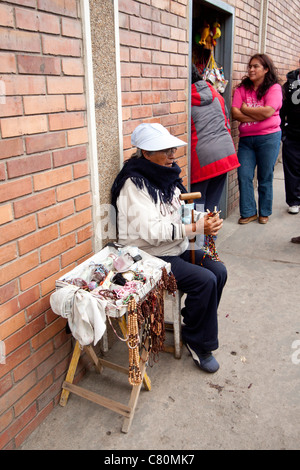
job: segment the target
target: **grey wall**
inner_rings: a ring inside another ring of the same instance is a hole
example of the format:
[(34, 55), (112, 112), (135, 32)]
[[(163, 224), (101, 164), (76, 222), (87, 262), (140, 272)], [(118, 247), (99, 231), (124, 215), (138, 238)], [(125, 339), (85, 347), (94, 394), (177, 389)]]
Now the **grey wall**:
[(110, 202), (110, 189), (113, 181), (120, 168), (118, 119), (115, 50), (114, 11), (114, 4), (112, 0), (108, 1), (90, 0), (90, 15), (94, 81), (97, 145), (99, 174), (100, 200), (102, 204)]

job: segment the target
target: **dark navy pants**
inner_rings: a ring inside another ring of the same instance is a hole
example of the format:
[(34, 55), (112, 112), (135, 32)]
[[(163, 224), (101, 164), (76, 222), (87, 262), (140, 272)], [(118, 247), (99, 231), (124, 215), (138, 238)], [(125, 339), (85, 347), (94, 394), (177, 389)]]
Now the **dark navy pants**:
[(282, 154), (285, 182), (286, 202), (289, 206), (300, 205), (300, 141), (293, 141), (287, 138), (283, 141)]
[(191, 192), (201, 192), (201, 198), (195, 200), (195, 204), (202, 204), (203, 208), (201, 207), (197, 208), (199, 211), (206, 212), (206, 210), (213, 211), (216, 206), (219, 211), (219, 205), (223, 190), (225, 185), (226, 179), (226, 173), (222, 174), (222, 175), (196, 183), (191, 184)]
[[(178, 288), (180, 290), (187, 294), (185, 302), (185, 306), (182, 310), (184, 325), (182, 329), (182, 338), (186, 342), (198, 353), (202, 353), (218, 349), (218, 327), (217, 310), (227, 278), (227, 270), (223, 263), (209, 259), (206, 255), (203, 259), (204, 253), (202, 250), (197, 250), (195, 254), (196, 261), (195, 265), (190, 262), (190, 251), (188, 250), (180, 256), (172, 256), (160, 257), (171, 264), (171, 269), (176, 279)], [(199, 265), (203, 262), (203, 266)]]

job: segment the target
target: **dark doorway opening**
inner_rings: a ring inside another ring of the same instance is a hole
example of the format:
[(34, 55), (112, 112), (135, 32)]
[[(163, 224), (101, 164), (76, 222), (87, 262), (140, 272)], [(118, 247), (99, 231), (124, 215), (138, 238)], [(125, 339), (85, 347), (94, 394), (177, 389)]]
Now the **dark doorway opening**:
[[(223, 90), (221, 82), (218, 90), (224, 98), (228, 112), (230, 111), (231, 101), (232, 75), (233, 49), (234, 8), (220, 0), (193, 0), (192, 11), (192, 17), (191, 46), (190, 50), (191, 64), (194, 63), (200, 72), (202, 67), (205, 69), (208, 60), (212, 55), (217, 67), (223, 75), (225, 82), (223, 82), (225, 89)], [(227, 217), (227, 204), (228, 184), (226, 182), (220, 203), (223, 218)]]

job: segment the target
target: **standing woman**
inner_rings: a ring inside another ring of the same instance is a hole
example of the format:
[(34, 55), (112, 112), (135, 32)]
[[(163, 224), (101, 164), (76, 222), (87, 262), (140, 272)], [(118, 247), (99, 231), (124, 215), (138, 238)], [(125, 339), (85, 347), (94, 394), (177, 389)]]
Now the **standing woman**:
[(273, 194), (273, 173), (280, 146), (281, 136), (280, 117), (279, 112), (282, 105), (282, 91), (273, 62), (266, 54), (256, 54), (251, 57), (248, 66), (248, 75), (244, 77), (235, 91), (232, 104), (232, 117), (240, 122), (239, 129), (240, 137), (238, 151), (238, 157), (241, 165), (238, 169), (238, 176), (240, 196), (240, 224), (246, 224), (257, 219), (257, 210), (254, 192), (253, 182), (256, 165), (257, 167), (258, 193), (258, 209), (259, 223), (266, 224), (272, 212)]
[(216, 206), (219, 210), (219, 205), (222, 193), (226, 180), (226, 176), (228, 172), (240, 166), (230, 131), (230, 123), (228, 118), (226, 105), (223, 97), (214, 89), (212, 85), (201, 77), (194, 63), (192, 69), (191, 106), (191, 188), (192, 192), (201, 192), (201, 198), (195, 202), (204, 206), (204, 211), (208, 210), (212, 212)]

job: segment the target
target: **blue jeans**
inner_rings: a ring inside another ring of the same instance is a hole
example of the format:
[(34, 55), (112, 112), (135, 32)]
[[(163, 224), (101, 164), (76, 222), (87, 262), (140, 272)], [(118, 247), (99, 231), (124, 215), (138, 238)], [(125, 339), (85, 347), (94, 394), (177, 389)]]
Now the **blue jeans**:
[(258, 195), (258, 209), (259, 215), (265, 217), (271, 215), (272, 211), (273, 195), (273, 178), (274, 168), (278, 155), (281, 139), (281, 131), (266, 135), (251, 136), (241, 137), (239, 141), (238, 154), (239, 161), (241, 165), (238, 169), (238, 177), (240, 196), (240, 214), (243, 219), (257, 214), (257, 210), (254, 192), (253, 182), (256, 165), (257, 167)]

